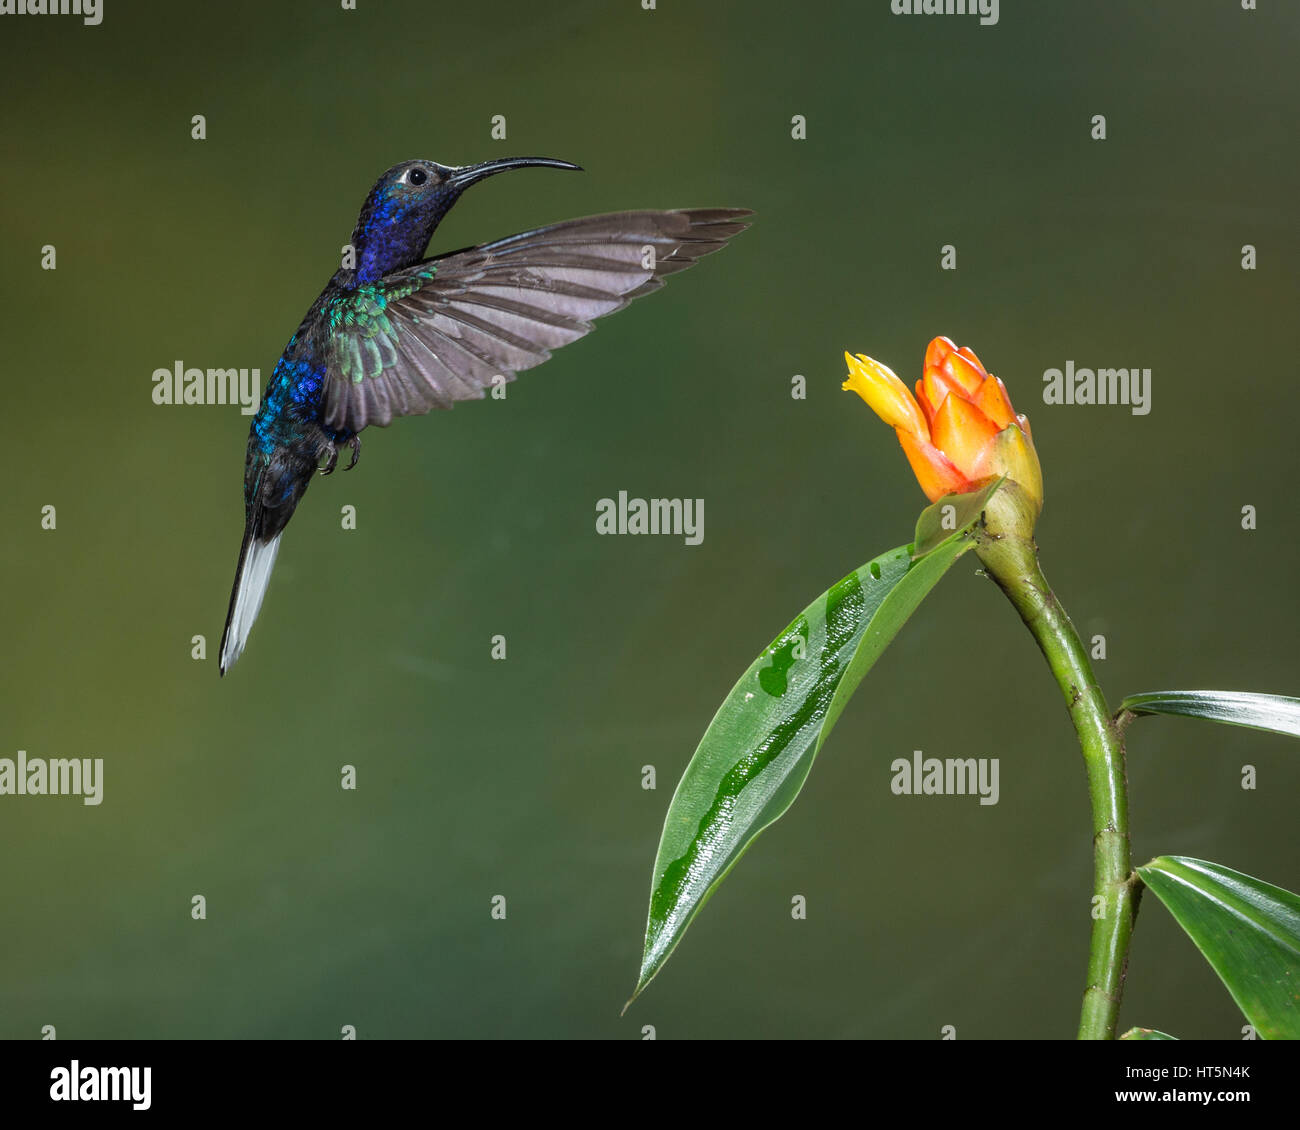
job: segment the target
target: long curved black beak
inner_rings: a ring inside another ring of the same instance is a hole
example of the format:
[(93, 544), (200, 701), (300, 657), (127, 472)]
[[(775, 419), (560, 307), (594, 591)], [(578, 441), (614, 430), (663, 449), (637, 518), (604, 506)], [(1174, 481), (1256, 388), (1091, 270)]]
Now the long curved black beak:
[(497, 159), (474, 165), (455, 168), (445, 183), (462, 190), (494, 174), (512, 169), (531, 167), (546, 167), (579, 171), (583, 171), (581, 167), (575, 164), (555, 159), (538, 157), (518, 157)]

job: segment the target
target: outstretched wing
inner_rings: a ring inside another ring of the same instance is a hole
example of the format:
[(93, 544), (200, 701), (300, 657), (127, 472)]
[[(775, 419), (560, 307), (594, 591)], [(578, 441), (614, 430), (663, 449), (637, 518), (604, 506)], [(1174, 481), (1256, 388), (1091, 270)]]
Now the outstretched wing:
[(590, 332), (592, 320), (622, 308), (632, 299), (662, 286), (661, 277), (689, 267), (697, 258), (716, 251), (748, 225), (742, 208), (623, 212), (568, 221), (424, 261), (339, 297), (330, 312), (331, 356), (324, 398), (324, 422), (329, 428), (357, 432), (369, 425), (387, 426), (396, 417), (449, 408), (458, 400), (482, 398), (497, 376), (512, 381), (516, 373), (547, 361), (551, 351)]

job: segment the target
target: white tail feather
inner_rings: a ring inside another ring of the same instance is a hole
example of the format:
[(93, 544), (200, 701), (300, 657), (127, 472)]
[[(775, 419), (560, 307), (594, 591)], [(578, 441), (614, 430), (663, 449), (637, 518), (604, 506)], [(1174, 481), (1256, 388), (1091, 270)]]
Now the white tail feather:
[(276, 559), (281, 535), (277, 535), (268, 542), (255, 538), (250, 539), (236, 582), (227, 629), (222, 642), (220, 669), (223, 675), (242, 654), (252, 627), (259, 613)]

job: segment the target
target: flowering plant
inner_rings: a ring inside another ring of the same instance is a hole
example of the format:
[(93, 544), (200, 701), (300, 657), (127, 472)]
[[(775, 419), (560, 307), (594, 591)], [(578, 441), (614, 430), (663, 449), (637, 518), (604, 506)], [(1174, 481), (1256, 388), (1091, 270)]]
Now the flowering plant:
[[(970, 350), (940, 336), (930, 343), (914, 395), (890, 368), (864, 355), (845, 354), (850, 371), (843, 387), (858, 394), (895, 433), (930, 505), (918, 519), (914, 540), (859, 567), (810, 604), (749, 667), (720, 707), (687, 767), (669, 807), (654, 866), (642, 964), (633, 1000), (657, 974), (699, 910), (757, 834), (788, 810), (848, 699), (921, 601), (961, 555), (973, 551), (1032, 633), (1056, 680), (1083, 754), (1091, 801), (1094, 872), (1089, 958), (1078, 1037), (1107, 1040), (1116, 1036), (1130, 942), (1141, 892), (1147, 888), (1166, 906), (1210, 963), (1260, 1038), (1300, 1038), (1300, 896), (1227, 867), (1187, 857), (1162, 855), (1135, 869), (1131, 862), (1124, 738), (1130, 723), (1140, 715), (1175, 714), (1300, 736), (1300, 698), (1220, 691), (1170, 691), (1128, 695), (1112, 713), (1074, 626), (1042, 573), (1033, 533), (1044, 502), (1042, 473), (1027, 417), (1016, 414), (1006, 388)], [(1132, 1028), (1124, 1038), (1169, 1039), (1153, 1029)]]

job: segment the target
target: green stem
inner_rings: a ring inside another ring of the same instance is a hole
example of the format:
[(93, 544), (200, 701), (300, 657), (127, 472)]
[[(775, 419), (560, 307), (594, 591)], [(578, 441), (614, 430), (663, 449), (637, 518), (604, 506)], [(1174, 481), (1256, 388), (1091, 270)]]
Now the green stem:
[(989, 508), (976, 550), (988, 572), (1011, 601), (1039, 645), (1063, 695), (1084, 756), (1091, 803), (1094, 840), (1094, 878), (1093, 917), (1087, 978), (1078, 1033), (1080, 1039), (1115, 1039), (1126, 970), (1129, 945), (1142, 885), (1131, 867), (1126, 774), (1123, 739), (1098, 686), (1085, 649), (1071, 621), (1041, 571), (1031, 535), (1033, 516), (1014, 484), (1006, 483)]

